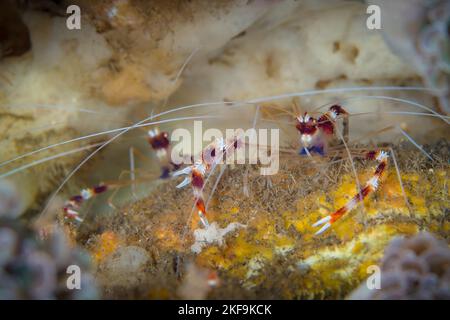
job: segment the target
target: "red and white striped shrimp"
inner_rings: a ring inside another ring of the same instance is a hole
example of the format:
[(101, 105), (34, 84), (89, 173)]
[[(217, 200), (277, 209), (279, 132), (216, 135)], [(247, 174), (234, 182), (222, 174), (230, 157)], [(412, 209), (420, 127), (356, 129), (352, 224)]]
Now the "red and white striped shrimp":
[(173, 163), (171, 159), (171, 147), (169, 137), (169, 133), (165, 131), (160, 132), (158, 128), (148, 130), (148, 139), (149, 143), (152, 147), (155, 152), (160, 164), (162, 172), (160, 178), (164, 179), (170, 177), (171, 172), (179, 168), (179, 165)]
[[(300, 134), (300, 140), (303, 146), (299, 154), (304, 154), (317, 153), (323, 155), (326, 151), (330, 138), (334, 138), (335, 134), (335, 122), (339, 116), (345, 116), (349, 114), (339, 105), (332, 105), (329, 110), (317, 119), (306, 113), (302, 116), (297, 117), (296, 127)], [(347, 128), (348, 124), (343, 127)]]
[[(162, 131), (161, 133), (157, 127), (148, 131), (148, 141), (156, 155), (161, 167), (161, 173), (160, 178), (163, 179), (169, 178), (173, 170), (177, 169), (180, 167), (173, 163), (170, 158), (170, 142), (168, 136), (168, 132)], [(65, 218), (69, 220), (73, 220), (81, 223), (83, 220), (79, 215), (78, 210), (83, 203), (93, 197), (113, 189), (120, 187), (123, 184), (117, 183), (108, 184), (102, 183), (99, 185), (81, 190), (80, 194), (71, 197), (65, 204), (63, 208)]]
[[(317, 119), (306, 113), (302, 116), (297, 117), (297, 122), (296, 127), (300, 134), (300, 139), (303, 146), (299, 154), (306, 154), (317, 153), (321, 155), (325, 155), (330, 139), (336, 135), (336, 120), (340, 117), (345, 117), (344, 126), (344, 130), (348, 129), (347, 115), (349, 115), (347, 111), (339, 105), (332, 105), (327, 112), (322, 115)], [(358, 203), (362, 201), (371, 193), (375, 192), (378, 188), (381, 178), (387, 167), (388, 152), (382, 150), (368, 151), (364, 157), (368, 160), (375, 160), (379, 163), (371, 179), (368, 180), (366, 184), (346, 205), (329, 215), (313, 224), (314, 227), (324, 225), (316, 233), (317, 236), (325, 231), (335, 222), (346, 213), (355, 208)]]
[(388, 165), (388, 152), (381, 150), (371, 151), (367, 152), (366, 159), (371, 160), (375, 160), (379, 163), (375, 170), (372, 177), (366, 182), (365, 186), (361, 189), (359, 193), (355, 195), (342, 207), (333, 213), (321, 219), (313, 224), (313, 228), (321, 225), (324, 225), (314, 234), (319, 235), (325, 231), (335, 222), (345, 214), (349, 212), (356, 207), (358, 203), (362, 201), (379, 188), (380, 180)]
[[(79, 168), (97, 152), (125, 132), (141, 127), (149, 126), (154, 127), (147, 132), (147, 138), (158, 159), (161, 172), (159, 178), (167, 178), (183, 174), (190, 175), (178, 186), (180, 187), (191, 184), (194, 190), (195, 206), (199, 215), (203, 215), (202, 224), (207, 225), (206, 213), (207, 209), (202, 192), (205, 183), (214, 166), (214, 161), (206, 158), (207, 152), (203, 152), (199, 160), (191, 166), (178, 171), (180, 165), (175, 165), (170, 158), (171, 149), (169, 141), (169, 131), (160, 131), (154, 126), (173, 121), (197, 119), (211, 119), (220, 117), (209, 115), (205, 112), (199, 116), (169, 119), (157, 119), (162, 116), (185, 110), (191, 110), (199, 108), (216, 108), (230, 105), (228, 112), (232, 118), (236, 110), (251, 107), (264, 102), (296, 96), (300, 97), (331, 92), (367, 90), (394, 90), (396, 87), (378, 88), (371, 88), (342, 88), (331, 90), (318, 90), (274, 97), (266, 97), (243, 102), (223, 102), (205, 103), (174, 108), (149, 117), (129, 127), (119, 128), (80, 137), (41, 148), (0, 163), (0, 167), (18, 160), (61, 145), (92, 138), (97, 137), (103, 134), (117, 133), (114, 137), (104, 143), (84, 160), (65, 180), (55, 193), (59, 192), (64, 184)], [(448, 117), (439, 114), (430, 108), (414, 101), (392, 97), (378, 96), (357, 96), (347, 99), (380, 99), (417, 107), (428, 112), (393, 111), (389, 112), (375, 111), (358, 114), (348, 112), (338, 105), (334, 105), (325, 113), (316, 119), (308, 113), (295, 116), (295, 123), (290, 128), (294, 133), (293, 126), (300, 134), (300, 142), (302, 146), (299, 154), (328, 154), (329, 143), (333, 138), (337, 137), (345, 143), (345, 139), (336, 128), (336, 120), (344, 118), (344, 136), (346, 127), (346, 121), (349, 117), (376, 114), (389, 114), (394, 115), (438, 117), (448, 125)], [(79, 207), (87, 200), (101, 193), (123, 186), (121, 183), (101, 183), (93, 187), (88, 188), (68, 200), (64, 207), (66, 217), (73, 220), (82, 221), (78, 213)], [(45, 159), (45, 158), (0, 174), (0, 178), (12, 175), (47, 160), (51, 160), (59, 155), (55, 155)], [(405, 131), (400, 132), (423, 153), (430, 157)], [(368, 191), (367, 195), (375, 190), (376, 186), (371, 179)], [(229, 144), (222, 141), (216, 141), (213, 146), (223, 146)], [(344, 213), (352, 209), (358, 202), (347, 205)], [(381, 170), (381, 162), (377, 171), (381, 171), (376, 180), (377, 184), (384, 170)], [(378, 155), (373, 157), (368, 154), (367, 159), (378, 160)], [(327, 228), (338, 218), (321, 223), (328, 223)], [(417, 90), (413, 88), (397, 88), (397, 90)], [(233, 148), (225, 152), (226, 156), (231, 155)], [(358, 195), (358, 201), (363, 193), (364, 187)], [(215, 150), (209, 146), (205, 150)], [(69, 153), (61, 153), (61, 157)], [(381, 154), (381, 150), (376, 150), (377, 152)], [(343, 209), (337, 211), (342, 213)]]
[(239, 136), (236, 136), (225, 144), (225, 139), (221, 138), (217, 139), (206, 147), (202, 152), (198, 160), (192, 165), (173, 173), (173, 176), (188, 175), (176, 188), (182, 188), (190, 184), (192, 185), (197, 212), (204, 227), (208, 227), (209, 223), (206, 214), (206, 208), (203, 196), (203, 191), (205, 184), (205, 179), (208, 174), (210, 174), (213, 168), (232, 155), (234, 151), (241, 147), (242, 142)]
[(107, 191), (109, 186), (102, 184), (81, 190), (80, 194), (74, 196), (69, 199), (65, 204), (63, 208), (64, 214), (66, 219), (74, 220), (80, 222), (84, 221), (79, 215), (78, 209), (79, 209), (82, 203), (92, 198), (92, 197)]

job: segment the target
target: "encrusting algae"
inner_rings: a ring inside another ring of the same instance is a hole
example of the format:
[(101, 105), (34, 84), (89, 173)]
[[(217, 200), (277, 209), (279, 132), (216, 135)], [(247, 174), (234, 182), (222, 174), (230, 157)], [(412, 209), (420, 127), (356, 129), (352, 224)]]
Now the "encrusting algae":
[[(184, 276), (184, 264), (192, 260), (201, 269), (217, 271), (221, 285), (211, 289), (206, 298), (277, 298), (281, 299), (344, 298), (369, 275), (368, 267), (379, 263), (385, 248), (393, 237), (401, 235), (413, 235), (424, 229), (448, 241), (450, 237), (448, 216), (448, 164), (436, 154), (436, 162), (418, 159), (416, 150), (404, 150), (397, 158), (402, 185), (400, 183), (394, 166), (390, 166), (378, 191), (319, 236), (313, 235), (317, 231), (311, 224), (346, 203), (356, 193), (357, 185), (349, 160), (319, 169), (303, 158), (294, 161), (281, 157), (279, 174), (271, 177), (260, 176), (258, 168), (237, 166), (226, 171), (209, 205), (208, 220), (223, 229), (232, 223), (243, 224), (224, 235), (222, 244), (215, 242), (204, 245), (198, 255), (192, 252), (194, 230), (201, 228), (199, 218), (189, 214), (193, 204), (189, 191), (175, 190), (176, 181), (163, 182), (146, 198), (124, 207), (121, 212), (111, 216), (95, 218), (81, 226), (77, 235), (79, 243), (87, 241), (101, 274), (109, 255), (128, 246), (144, 248), (149, 258), (135, 276), (139, 278), (131, 287), (110, 285), (106, 280), (101, 285), (109, 297), (178, 298), (177, 289)], [(371, 170), (364, 161), (355, 161), (359, 182), (364, 183), (370, 176)], [(243, 176), (248, 168), (249, 197), (243, 196)], [(100, 236), (94, 234), (102, 229)]]

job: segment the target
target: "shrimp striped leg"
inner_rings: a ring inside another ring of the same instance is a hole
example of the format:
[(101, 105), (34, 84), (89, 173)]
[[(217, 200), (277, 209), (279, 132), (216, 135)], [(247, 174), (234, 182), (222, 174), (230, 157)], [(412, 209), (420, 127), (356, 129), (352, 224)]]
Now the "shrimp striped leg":
[(201, 221), (205, 228), (209, 227), (209, 223), (206, 217), (206, 209), (203, 197), (203, 193), (204, 183), (205, 183), (204, 178), (206, 171), (202, 165), (198, 168), (194, 168), (192, 172), (192, 181), (191, 181), (196, 201), (195, 206), (196, 204), (197, 212)]
[(78, 211), (80, 207), (84, 202), (97, 195), (105, 192), (108, 190), (108, 186), (105, 184), (101, 184), (90, 188), (88, 188), (81, 190), (80, 194), (74, 196), (69, 199), (65, 204), (63, 208), (65, 218), (70, 220), (74, 220), (78, 222), (82, 222), (83, 220), (79, 215)]
[(339, 105), (332, 105), (327, 112), (326, 112), (321, 116), (317, 119), (317, 126), (327, 135), (333, 135), (334, 133), (336, 121), (340, 116), (344, 116), (344, 132), (347, 131), (344, 135), (348, 134), (348, 112), (343, 108)]
[(183, 175), (187, 175), (181, 183), (177, 185), (177, 188), (182, 188), (190, 184), (191, 184), (193, 190), (195, 201), (195, 207), (202, 223), (205, 228), (209, 227), (209, 223), (206, 217), (206, 208), (203, 196), (203, 191), (206, 181), (205, 177), (212, 172), (213, 168), (223, 160), (232, 155), (235, 150), (241, 147), (243, 141), (237, 136), (230, 140), (227, 145), (222, 138), (218, 139), (206, 147), (202, 152), (199, 159), (192, 165), (180, 170), (176, 171), (171, 175), (174, 177)]
[[(67, 219), (82, 222), (83, 220), (80, 216), (78, 211), (81, 205), (86, 201), (97, 195), (112, 189), (116, 189), (121, 186), (117, 184), (111, 185), (101, 184), (96, 186), (84, 189), (79, 194), (72, 197), (67, 201), (63, 207), (64, 217)], [(162, 170), (161, 178), (163, 179), (168, 177), (171, 169), (168, 165), (172, 165), (172, 163), (167, 164), (167, 160), (170, 149), (170, 143), (167, 132), (161, 132), (156, 128), (148, 131), (148, 141), (152, 148), (155, 152), (161, 164)]]
[(369, 160), (376, 160), (378, 164), (373, 175), (371, 179), (369, 179), (363, 188), (361, 188), (360, 192), (356, 195), (342, 207), (333, 213), (325, 217), (313, 224), (313, 227), (323, 226), (314, 234), (319, 235), (325, 231), (335, 222), (345, 214), (349, 212), (356, 207), (358, 203), (364, 200), (370, 194), (376, 191), (378, 188), (380, 180), (387, 167), (388, 163), (388, 153), (382, 150), (378, 151), (371, 151), (367, 152), (365, 158)]
[(205, 176), (209, 168), (200, 160), (193, 165), (180, 170), (173, 173), (173, 176), (188, 175), (181, 183), (177, 185), (177, 188), (182, 188), (191, 183), (195, 200), (195, 205), (197, 209), (197, 212), (204, 227), (208, 227), (209, 223), (206, 217), (206, 209), (203, 197), (203, 190), (205, 182)]

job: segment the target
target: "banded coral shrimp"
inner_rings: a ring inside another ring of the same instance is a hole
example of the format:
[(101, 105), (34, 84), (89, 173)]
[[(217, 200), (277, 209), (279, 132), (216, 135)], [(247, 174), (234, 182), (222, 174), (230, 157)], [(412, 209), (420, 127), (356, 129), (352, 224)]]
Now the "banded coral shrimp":
[[(96, 133), (88, 135), (83, 137), (72, 139), (46, 147), (42, 148), (14, 158), (9, 160), (2, 163), (2, 167), (3, 166), (13, 161), (21, 159), (26, 156), (30, 156), (36, 153), (50, 149), (65, 144), (79, 141), (83, 139), (95, 137), (106, 134), (111, 133), (118, 132), (122, 130), (129, 130), (129, 128), (121, 128), (110, 130), (96, 134)], [(17, 168), (2, 175), (2, 177), (5, 177), (27, 168), (34, 164), (31, 164), (26, 166)], [(183, 107), (179, 110), (186, 109), (191, 109), (191, 107), (201, 107), (209, 104), (200, 104), (198, 105)], [(306, 92), (305, 96), (318, 93), (321, 93), (313, 91), (311, 92)], [(367, 90), (367, 88), (353, 88), (359, 90)], [(419, 107), (424, 107), (419, 104), (415, 103), (411, 103)], [(390, 97), (372, 97), (375, 98), (384, 98), (388, 99)], [(251, 102), (263, 101), (264, 98), (257, 100)], [(336, 90), (327, 90), (324, 92), (333, 92)], [(216, 105), (220, 105), (223, 103), (213, 103)], [(169, 113), (169, 112), (164, 112), (160, 115), (162, 115)], [(395, 97), (390, 99), (395, 100)], [(406, 88), (402, 90), (409, 90)], [(160, 123), (166, 122), (165, 120)], [(291, 94), (287, 96), (292, 96)], [(409, 88), (414, 89), (415, 88)], [(366, 98), (369, 99), (369, 97)], [(45, 161), (45, 159), (42, 160)]]
[[(210, 202), (210, 224), (215, 223), (216, 231), (225, 230), (231, 233), (220, 241), (216, 238), (208, 244), (197, 254), (197, 260), (211, 268), (218, 269), (227, 277), (230, 266), (236, 267), (235, 277), (242, 278), (247, 282), (252, 281), (257, 277), (256, 266), (267, 263), (260, 260), (270, 261), (277, 252), (284, 252), (292, 250), (290, 240), (295, 243), (294, 247), (299, 245), (298, 240), (306, 243), (306, 251), (301, 254), (299, 248), (295, 249), (297, 258), (310, 256), (306, 252), (314, 247), (311, 238), (317, 230), (311, 226), (326, 215), (317, 211), (317, 207), (309, 207), (310, 213), (305, 220), (295, 218), (295, 214), (280, 214), (277, 218), (267, 214), (270, 210), (277, 210), (282, 208), (293, 211), (295, 206), (294, 201), (310, 202), (311, 195), (321, 190), (313, 190), (319, 187), (316, 182), (308, 182), (312, 177), (322, 182), (326, 175), (332, 175), (333, 186), (320, 186), (324, 190), (331, 190), (342, 182), (341, 175), (335, 172), (341, 170), (346, 173), (347, 184), (351, 186), (339, 191), (339, 203), (348, 195), (358, 194), (355, 184), (355, 177), (351, 175), (352, 167), (347, 151), (355, 158), (355, 167), (359, 170), (365, 171), (366, 165), (360, 163), (356, 158), (363, 156), (368, 151), (379, 147), (355, 146), (351, 138), (347, 148), (340, 143), (342, 139), (338, 136), (336, 145), (331, 145), (325, 156), (315, 155), (298, 156), (300, 139), (289, 139), (299, 145), (295, 148), (282, 147), (282, 157), (284, 161), (284, 165), (290, 167), (291, 171), (284, 169), (279, 175), (272, 178), (272, 188), (265, 188), (266, 178), (258, 177), (252, 165), (248, 170), (250, 185), (250, 198), (242, 197), (243, 192), (242, 181), (247, 168), (235, 168), (219, 174), (216, 178), (223, 178), (222, 183), (217, 179), (212, 186), (214, 179), (213, 174), (207, 175), (205, 181), (207, 197), (213, 199), (205, 203)], [(153, 251), (166, 256), (189, 253), (189, 247), (196, 236), (195, 231), (206, 228), (199, 228), (199, 218), (194, 214), (191, 219), (187, 216), (190, 208), (194, 209), (196, 205), (191, 190), (184, 192), (177, 191), (176, 187), (181, 181), (160, 180), (159, 186), (150, 190), (151, 196), (139, 201), (132, 200), (130, 204), (119, 210), (127, 215), (117, 214), (112, 218), (103, 221), (103, 225), (99, 232), (110, 229), (119, 234), (125, 234), (125, 244), (142, 243)], [(207, 108), (211, 108), (215, 114), (218, 107), (230, 106), (226, 112), (240, 111), (249, 106), (253, 117), (257, 104), (263, 116), (267, 115), (270, 119), (261, 118), (257, 120), (258, 127), (264, 126), (268, 123), (274, 124), (278, 127), (282, 127), (283, 131), (289, 131), (294, 137), (298, 134), (294, 114), (304, 117), (304, 113), (284, 112), (279, 106), (273, 107), (265, 106), (264, 101), (250, 102), (242, 105), (238, 102), (226, 103), (221, 102), (212, 107), (203, 105), (198, 107), (200, 116), (189, 119), (177, 118), (158, 120), (159, 115), (155, 114), (150, 117), (150, 125), (147, 120), (133, 126), (116, 129), (112, 132), (120, 133), (126, 130), (130, 131), (138, 127), (158, 125), (160, 129), (160, 133), (168, 131), (163, 127), (172, 121), (202, 119), (197, 117), (203, 116), (205, 120), (213, 121), (215, 116), (210, 116)], [(407, 116), (436, 118), (444, 123), (448, 123), (448, 117), (438, 115), (425, 109), (419, 112), (407, 111), (386, 111), (393, 112), (392, 116)], [(338, 230), (325, 233), (314, 241), (325, 248), (324, 244), (330, 245), (332, 239), (340, 239), (343, 233), (339, 229), (340, 222), (335, 225)], [(404, 198), (397, 186), (401, 180), (397, 179), (397, 174), (390, 172), (388, 176), (390, 188), (395, 185), (395, 198), (399, 197), (403, 204)], [(87, 219), (79, 227), (91, 225), (90, 232), (102, 223), (101, 219), (93, 220)], [(366, 114), (349, 113), (349, 119), (367, 116), (372, 116), (378, 112), (373, 111)], [(378, 131), (366, 133), (378, 137), (382, 134), (384, 129), (389, 127), (389, 123), (384, 123)], [(160, 167), (155, 165), (156, 173), (147, 179), (155, 182), (161, 175)], [(359, 179), (361, 187), (374, 171), (369, 170)], [(340, 101), (334, 99), (324, 107), (338, 103), (345, 108), (351, 101)], [(96, 236), (88, 233), (85, 239), (91, 244), (96, 242)], [(349, 235), (357, 235), (362, 232), (361, 224), (357, 223), (356, 231), (352, 231)], [(131, 185), (140, 182), (139, 177), (126, 182), (122, 185)], [(251, 245), (242, 252), (245, 247), (242, 242), (246, 238)], [(364, 201), (364, 208), (371, 205), (372, 199)], [(313, 111), (307, 114), (316, 115), (318, 119), (322, 113)], [(282, 226), (289, 223), (294, 227), (294, 231)], [(383, 187), (373, 197), (382, 197)], [(370, 225), (371, 229), (375, 226), (378, 220), (374, 218)], [(233, 222), (236, 227), (232, 230), (226, 228)], [(418, 157), (423, 151), (410, 151)], [(247, 225), (247, 228), (239, 228), (236, 223)], [(162, 112), (163, 116), (172, 114), (169, 110)], [(246, 271), (241, 275), (242, 269), (248, 268), (254, 271)], [(402, 204), (400, 212), (404, 212), (406, 205)], [(349, 228), (349, 222), (344, 220), (345, 228)], [(287, 200), (285, 204), (280, 204), (280, 199)], [(327, 171), (328, 166), (334, 168), (332, 172)], [(289, 178), (289, 183), (283, 181), (283, 177)], [(267, 206), (261, 206), (261, 201), (265, 201)], [(98, 212), (89, 210), (92, 216)], [(307, 200), (302, 201), (301, 192)], [(434, 158), (436, 156), (428, 151), (427, 153)], [(183, 230), (188, 230), (184, 239)], [(248, 121), (252, 127), (252, 117)], [(324, 201), (325, 205), (330, 205), (329, 201)], [(171, 109), (178, 113), (182, 110)], [(258, 218), (259, 213), (265, 218)], [(184, 110), (190, 110), (183, 105)], [(221, 122), (224, 117), (218, 117)], [(359, 97), (363, 101), (367, 98)], [(299, 174), (299, 167), (303, 173)], [(330, 208), (329, 212), (336, 211)], [(391, 161), (391, 167), (395, 167)], [(341, 166), (339, 170), (335, 166)], [(340, 207), (335, 205), (336, 210)], [(238, 178), (240, 183), (236, 184)], [(257, 246), (254, 241), (259, 242)]]

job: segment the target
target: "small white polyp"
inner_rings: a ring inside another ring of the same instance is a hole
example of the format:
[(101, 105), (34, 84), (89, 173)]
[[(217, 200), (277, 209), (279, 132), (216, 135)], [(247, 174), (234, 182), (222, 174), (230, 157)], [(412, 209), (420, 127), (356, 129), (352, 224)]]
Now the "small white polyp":
[(191, 247), (191, 251), (197, 254), (201, 252), (204, 247), (209, 244), (216, 243), (223, 246), (224, 241), (224, 237), (229, 233), (239, 228), (244, 228), (247, 226), (236, 222), (231, 223), (224, 228), (220, 228), (217, 223), (218, 222), (213, 222), (208, 226), (204, 228), (194, 230), (194, 234), (195, 242)]

